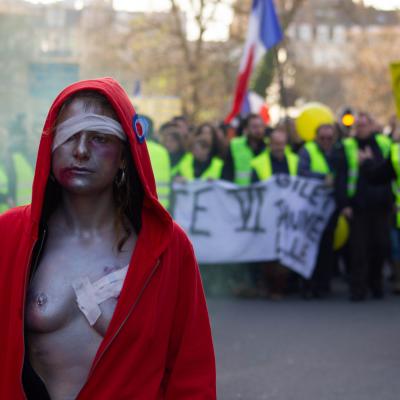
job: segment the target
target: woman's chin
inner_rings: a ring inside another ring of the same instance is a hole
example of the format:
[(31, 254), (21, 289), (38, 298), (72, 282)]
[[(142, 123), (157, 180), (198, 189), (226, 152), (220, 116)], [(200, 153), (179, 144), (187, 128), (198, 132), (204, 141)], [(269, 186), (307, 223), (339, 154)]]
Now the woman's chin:
[[(80, 182), (74, 182), (76, 183), (71, 183), (67, 185), (61, 185), (62, 189), (69, 194), (74, 195), (83, 195), (88, 196), (97, 195), (107, 190), (108, 186), (89, 184)], [(112, 184), (108, 187), (112, 190)]]

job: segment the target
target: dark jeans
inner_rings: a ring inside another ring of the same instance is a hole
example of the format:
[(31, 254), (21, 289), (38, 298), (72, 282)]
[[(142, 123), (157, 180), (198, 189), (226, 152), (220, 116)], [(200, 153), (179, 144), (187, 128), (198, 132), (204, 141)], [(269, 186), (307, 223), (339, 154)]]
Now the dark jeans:
[(278, 261), (271, 261), (265, 263), (264, 268), (266, 283), (268, 291), (271, 294), (283, 295), (285, 292), (287, 287), (290, 270), (284, 266)]
[(374, 296), (381, 296), (383, 292), (382, 272), (385, 259), (389, 255), (390, 245), (389, 233), (390, 231), (390, 214), (386, 212), (360, 212), (356, 210), (350, 223), (349, 255), (350, 271), (350, 293), (354, 296), (366, 296), (368, 288)]
[(330, 288), (333, 272), (335, 260), (333, 245), (334, 234), (338, 216), (337, 212), (334, 212), (329, 221), (322, 235), (320, 242), (315, 268), (311, 279), (303, 281), (303, 288), (304, 294), (311, 292), (315, 295), (322, 295), (330, 292)]

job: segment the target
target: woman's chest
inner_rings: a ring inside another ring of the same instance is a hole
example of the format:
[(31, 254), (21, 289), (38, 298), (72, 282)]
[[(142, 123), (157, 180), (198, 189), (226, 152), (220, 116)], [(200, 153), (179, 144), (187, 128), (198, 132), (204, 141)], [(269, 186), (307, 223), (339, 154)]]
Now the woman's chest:
[(83, 323), (91, 325), (103, 336), (112, 317), (127, 270), (131, 254), (117, 254), (105, 245), (79, 246), (70, 247), (70, 243), (54, 243), (50, 240), (46, 245), (37, 268), (32, 277), (27, 294), (25, 319), (27, 330), (39, 333), (48, 333), (61, 329), (77, 318), (81, 319)]

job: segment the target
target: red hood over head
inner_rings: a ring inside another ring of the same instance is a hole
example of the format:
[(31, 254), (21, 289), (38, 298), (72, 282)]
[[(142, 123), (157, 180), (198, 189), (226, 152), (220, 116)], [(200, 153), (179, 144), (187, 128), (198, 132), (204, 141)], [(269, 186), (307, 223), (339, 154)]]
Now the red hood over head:
[(131, 259), (128, 271), (110, 323), (94, 359), (86, 382), (77, 398), (81, 400), (130, 399), (198, 400), (203, 399), (215, 400), (215, 365), (211, 334), (200, 276), (191, 245), (183, 231), (173, 223), (172, 219), (156, 198), (155, 183), (145, 142), (139, 143), (132, 125), (135, 111), (126, 93), (116, 81), (110, 78), (104, 78), (79, 82), (68, 87), (61, 92), (52, 105), (45, 123), (40, 143), (33, 187), (32, 204), (12, 209), (0, 215), (0, 291), (2, 328), (0, 334), (0, 399), (26, 400), (22, 384), (22, 374), (25, 355), (24, 328), (24, 313), (30, 270), (33, 264), (33, 248), (39, 249), (43, 243), (38, 238), (45, 193), (51, 167), (53, 128), (61, 106), (70, 95), (82, 90), (95, 90), (106, 96), (113, 107), (128, 138), (132, 157), (143, 187), (144, 195), (141, 217), (141, 227)]
[(31, 220), (36, 227), (39, 222), (44, 198), (45, 190), (51, 167), (51, 158), (54, 126), (60, 109), (63, 104), (69, 97), (77, 92), (84, 90), (94, 90), (106, 96), (116, 113), (128, 139), (133, 160), (144, 190), (144, 202), (143, 207), (151, 207), (164, 220), (170, 220), (169, 214), (163, 208), (157, 200), (155, 181), (151, 166), (150, 160), (145, 142), (140, 144), (133, 127), (133, 120), (136, 113), (134, 108), (126, 92), (117, 81), (112, 78), (107, 77), (98, 79), (80, 81), (65, 88), (57, 97), (54, 101), (48, 113), (41, 138), (39, 147), (34, 180), (33, 185), (32, 197)]

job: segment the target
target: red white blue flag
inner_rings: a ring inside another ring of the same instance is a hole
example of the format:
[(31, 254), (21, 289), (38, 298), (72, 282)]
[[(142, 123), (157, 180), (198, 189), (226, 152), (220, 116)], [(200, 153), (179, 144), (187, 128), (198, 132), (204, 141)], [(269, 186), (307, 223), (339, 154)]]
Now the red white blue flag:
[(249, 80), (254, 68), (267, 51), (281, 41), (283, 36), (278, 18), (274, 6), (273, 0), (253, 0), (252, 8), (249, 20), (247, 36), (243, 55), (241, 60), (239, 72), (236, 85), (236, 90), (233, 105), (230, 114), (226, 117), (225, 122), (228, 123), (241, 111), (243, 103), (247, 94)]

